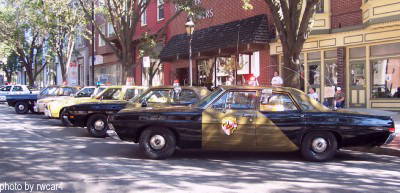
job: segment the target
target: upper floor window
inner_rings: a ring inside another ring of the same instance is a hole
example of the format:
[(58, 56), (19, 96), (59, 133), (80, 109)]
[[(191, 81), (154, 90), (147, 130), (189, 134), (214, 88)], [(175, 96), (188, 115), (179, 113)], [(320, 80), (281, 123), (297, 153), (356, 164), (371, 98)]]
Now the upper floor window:
[(164, 13), (164, 0), (157, 0), (157, 19), (159, 20), (163, 20), (165, 18)]
[(147, 11), (146, 9), (148, 0), (140, 0), (141, 14), (141, 26), (143, 26), (147, 25)]
[[(105, 41), (100, 34), (99, 32), (99, 47), (104, 46), (105, 46)], [(101, 33), (105, 35), (106, 35), (105, 32), (106, 32), (105, 28), (105, 24), (102, 24), (100, 27)]]
[(108, 37), (115, 35), (115, 31), (112, 23), (108, 23)]
[(324, 13), (324, 0), (320, 0), (316, 5), (316, 13)]

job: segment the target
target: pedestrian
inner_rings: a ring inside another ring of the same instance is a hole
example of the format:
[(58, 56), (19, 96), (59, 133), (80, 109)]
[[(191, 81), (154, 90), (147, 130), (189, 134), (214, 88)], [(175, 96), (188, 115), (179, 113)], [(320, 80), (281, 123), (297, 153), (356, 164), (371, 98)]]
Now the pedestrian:
[(334, 107), (337, 108), (344, 108), (345, 96), (343, 92), (342, 91), (341, 87), (337, 87), (336, 92), (334, 96), (334, 104), (335, 102)]
[(274, 87), (281, 87), (283, 84), (283, 79), (280, 77), (278, 72), (276, 70), (274, 73), (274, 76), (271, 81), (271, 85)]
[(400, 98), (400, 86), (399, 88), (398, 86), (397, 91), (393, 96), (395, 98)]
[(317, 101), (319, 101), (319, 98), (318, 93), (316, 93), (314, 88), (311, 87), (309, 88), (309, 92), (308, 96), (313, 99)]

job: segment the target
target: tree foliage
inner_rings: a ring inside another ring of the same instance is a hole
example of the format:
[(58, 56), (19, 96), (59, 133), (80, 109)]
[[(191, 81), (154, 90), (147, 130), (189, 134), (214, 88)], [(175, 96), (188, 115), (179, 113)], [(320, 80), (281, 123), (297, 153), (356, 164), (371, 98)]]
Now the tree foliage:
[(0, 38), (17, 54), (21, 64), (24, 68), (27, 74), (29, 83), (30, 86), (34, 86), (34, 82), (39, 74), (44, 68), (48, 61), (43, 60), (43, 46), (46, 41), (46, 37), (47, 33), (44, 27), (45, 22), (39, 8), (42, 6), (42, 2), (37, 0), (6, 0), (0, 10), (0, 25), (2, 26), (0, 29)]
[(60, 65), (61, 71), (61, 75), (64, 82), (67, 78), (68, 65), (71, 61), (75, 45), (76, 40), (78, 36), (84, 36), (86, 31), (85, 29), (88, 22), (84, 16), (83, 10), (80, 8), (78, 0), (47, 0), (43, 2), (43, 13), (46, 19), (46, 26), (48, 30), (48, 40), (51, 50), (57, 58), (57, 60)]
[[(313, 23), (313, 16), (315, 12), (315, 8), (319, 0), (264, 0), (271, 11), (271, 15), (279, 37), (283, 52), (284, 64), (282, 76), (285, 80), (285, 86), (300, 88), (300, 78), (301, 80), (300, 71), (299, 56), (304, 44), (308, 37)], [(242, 8), (248, 9), (252, 9), (253, 7), (250, 0), (242, 0), (244, 4)]]
[[(118, 58), (121, 64), (121, 68), (123, 73), (118, 82), (125, 84), (127, 77), (133, 77), (133, 69), (137, 64), (135, 63), (133, 54), (136, 47), (133, 38), (140, 24), (141, 15), (142, 16), (152, 0), (104, 0), (95, 2), (96, 6), (95, 10), (96, 18), (93, 22), (96, 29), (100, 36), (110, 48), (111, 48)], [(174, 3), (178, 9), (176, 13), (168, 19), (156, 34), (151, 34), (157, 36), (163, 33), (168, 24), (183, 12), (186, 12), (190, 14), (195, 14), (203, 10), (201, 8), (194, 0), (164, 0), (165, 3)], [(79, 0), (82, 8), (88, 20), (92, 18), (92, 13), (91, 6), (92, 0)], [(115, 33), (112, 37), (108, 37), (101, 28), (101, 26), (105, 21), (111, 23)], [(103, 22), (99, 22), (99, 17), (103, 17)]]

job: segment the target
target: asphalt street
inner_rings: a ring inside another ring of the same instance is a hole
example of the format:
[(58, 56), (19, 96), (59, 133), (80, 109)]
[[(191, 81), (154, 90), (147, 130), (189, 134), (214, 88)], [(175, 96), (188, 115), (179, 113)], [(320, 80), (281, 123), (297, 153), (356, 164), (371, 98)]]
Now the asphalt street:
[[(89, 137), (84, 128), (63, 127), (59, 120), (50, 120), (39, 114), (16, 115), (13, 109), (1, 103), (0, 110), (0, 192), (22, 192), (31, 190), (38, 191), (52, 190), (51, 192), (198, 192), (321, 192), (326, 193), (335, 192), (400, 192), (400, 157), (385, 156), (351, 151), (341, 151), (333, 161), (322, 163), (305, 162), (297, 153), (256, 153), (232, 152), (178, 151), (172, 158), (165, 160), (148, 160), (139, 152), (138, 145), (132, 143), (117, 141), (110, 138), (102, 139)], [(15, 190), (10, 190), (13, 184)]]

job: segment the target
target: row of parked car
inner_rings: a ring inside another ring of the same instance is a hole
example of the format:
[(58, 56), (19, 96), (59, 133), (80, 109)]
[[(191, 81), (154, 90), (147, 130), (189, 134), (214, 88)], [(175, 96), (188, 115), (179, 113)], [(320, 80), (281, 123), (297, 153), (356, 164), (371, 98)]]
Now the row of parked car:
[(291, 88), (281, 88), (241, 86), (222, 86), (211, 92), (204, 87), (161, 86), (148, 88), (140, 86), (103, 86), (78, 88), (66, 86), (51, 86), (41, 90), (38, 94), (32, 92), (19, 94), (6, 93), (5, 100), (19, 114), (24, 114), (30, 111), (34, 113), (42, 113), (49, 118), (58, 119), (66, 126), (73, 126), (86, 128), (89, 134), (95, 137), (104, 137), (108, 136), (121, 140), (132, 141), (139, 144), (140, 148), (151, 159), (163, 159), (173, 155), (177, 148), (184, 149), (197, 149), (235, 151), (300, 151), (304, 158), (313, 161), (325, 161), (331, 159), (339, 148), (354, 146), (377, 146), (390, 143), (396, 135), (394, 123), (391, 117), (362, 114), (340, 110), (336, 111), (328, 109), (299, 90)]

